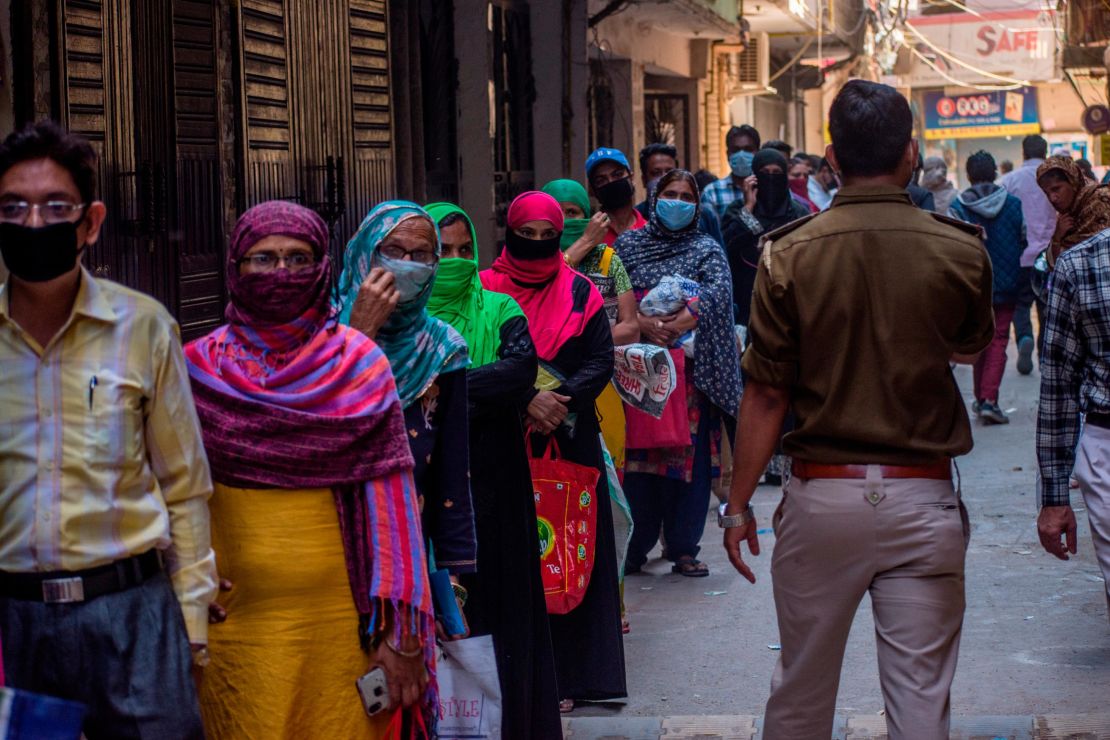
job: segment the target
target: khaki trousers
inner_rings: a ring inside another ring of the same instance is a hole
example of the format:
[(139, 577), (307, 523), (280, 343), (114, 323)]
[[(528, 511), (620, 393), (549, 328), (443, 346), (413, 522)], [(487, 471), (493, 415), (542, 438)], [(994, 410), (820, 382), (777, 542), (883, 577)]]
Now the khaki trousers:
[(1096, 557), (1103, 575), (1108, 611), (1110, 617), (1110, 430), (1086, 424), (1077, 449), (1074, 475), (1079, 485), (1086, 506)]
[(968, 527), (966, 512), (950, 482), (918, 479), (881, 479), (878, 466), (868, 466), (868, 480), (791, 480), (775, 518), (776, 540), (771, 569), (782, 649), (765, 715), (764, 740), (812, 740), (831, 737), (840, 675), (847, 638), (862, 595), (870, 592), (876, 631), (879, 671), (891, 740), (948, 740), (951, 684), (955, 672), (965, 604), (964, 571)]

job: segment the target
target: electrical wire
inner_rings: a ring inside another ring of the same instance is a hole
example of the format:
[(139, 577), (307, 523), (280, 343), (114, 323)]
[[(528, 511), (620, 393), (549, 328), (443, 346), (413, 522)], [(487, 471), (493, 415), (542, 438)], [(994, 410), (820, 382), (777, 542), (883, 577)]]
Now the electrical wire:
[(815, 39), (811, 37), (801, 49), (781, 68), (768, 78), (768, 84), (772, 83), (780, 77), (787, 71), (795, 65), (809, 49), (813, 43)]
[(939, 2), (933, 2), (934, 5), (945, 4), (953, 6), (982, 20), (1009, 31), (1018, 30), (1003, 23), (989, 19), (981, 13), (956, 0), (939, 0)]
[(934, 51), (950, 61), (975, 73), (1001, 82), (1012, 87), (1008, 88), (1027, 86), (1030, 82), (992, 73), (974, 66), (942, 49), (924, 35), (908, 21), (904, 23), (904, 27), (912, 31), (914, 35)]
[(915, 48), (911, 46), (907, 46), (907, 48), (924, 63), (936, 72), (942, 77), (955, 85), (961, 86), (983, 91), (1005, 91), (1018, 89), (1025, 86), (1023, 83), (1001, 86), (975, 84), (957, 79), (943, 71), (924, 55)]

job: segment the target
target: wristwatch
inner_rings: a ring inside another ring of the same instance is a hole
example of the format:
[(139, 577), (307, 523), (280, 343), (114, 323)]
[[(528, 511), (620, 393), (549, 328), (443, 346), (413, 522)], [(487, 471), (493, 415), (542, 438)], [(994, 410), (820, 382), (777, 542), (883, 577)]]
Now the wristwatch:
[(754, 520), (754, 511), (750, 503), (741, 513), (734, 515), (726, 515), (727, 502), (719, 505), (718, 514), (718, 526), (721, 528), (734, 528), (743, 526)]

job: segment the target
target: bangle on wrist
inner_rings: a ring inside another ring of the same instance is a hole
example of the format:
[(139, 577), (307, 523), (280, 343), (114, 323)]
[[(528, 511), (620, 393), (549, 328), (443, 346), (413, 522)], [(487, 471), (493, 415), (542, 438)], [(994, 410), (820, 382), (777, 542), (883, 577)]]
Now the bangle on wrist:
[(387, 648), (399, 656), (405, 658), (413, 658), (422, 656), (424, 651), (424, 647), (422, 644), (412, 651), (405, 651), (395, 644), (386, 636), (384, 643)]

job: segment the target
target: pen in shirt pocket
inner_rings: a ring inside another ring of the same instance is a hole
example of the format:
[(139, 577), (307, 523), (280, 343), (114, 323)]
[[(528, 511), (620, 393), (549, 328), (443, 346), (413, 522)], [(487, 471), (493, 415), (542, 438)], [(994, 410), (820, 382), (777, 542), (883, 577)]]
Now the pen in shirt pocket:
[(98, 381), (97, 376), (93, 375), (90, 380), (89, 384), (88, 397), (89, 410), (91, 411), (93, 407), (94, 393), (95, 389), (98, 385)]

